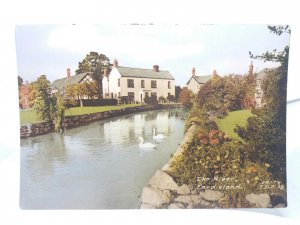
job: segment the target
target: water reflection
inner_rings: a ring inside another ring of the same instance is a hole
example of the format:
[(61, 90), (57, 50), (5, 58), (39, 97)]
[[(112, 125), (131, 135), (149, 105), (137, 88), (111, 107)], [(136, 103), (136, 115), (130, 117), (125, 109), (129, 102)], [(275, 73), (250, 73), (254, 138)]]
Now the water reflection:
[[(137, 208), (139, 201), (138, 197), (141, 191), (155, 171), (168, 161), (170, 154), (175, 151), (183, 136), (184, 119), (183, 112), (179, 110), (162, 110), (128, 115), (97, 122), (81, 127), (68, 130), (64, 135), (54, 133), (37, 137), (21, 140), (21, 187), (20, 204), (22, 208), (44, 209), (56, 209), (65, 208), (69, 209), (80, 208)], [(157, 128), (157, 133), (165, 134), (166, 138), (153, 151), (142, 151), (139, 147), (138, 137), (143, 137), (146, 142), (153, 142), (152, 133), (153, 128)]]

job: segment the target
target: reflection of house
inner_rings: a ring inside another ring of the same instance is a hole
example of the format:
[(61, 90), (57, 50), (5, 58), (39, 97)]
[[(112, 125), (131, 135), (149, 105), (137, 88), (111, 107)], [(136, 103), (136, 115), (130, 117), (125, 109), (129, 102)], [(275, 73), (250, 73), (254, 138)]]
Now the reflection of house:
[(92, 82), (93, 80), (90, 74), (88, 73), (83, 73), (76, 75), (71, 76), (71, 73), (69, 67), (67, 70), (67, 77), (55, 80), (51, 85), (52, 93), (61, 92), (65, 91), (67, 86), (84, 82)]
[(106, 77), (103, 78), (103, 95), (112, 98), (118, 98), (123, 96), (127, 96), (137, 102), (144, 102), (145, 97), (155, 96), (158, 98), (162, 96), (166, 98), (171, 95), (175, 96), (175, 80), (173, 76), (167, 71), (160, 70), (158, 65), (154, 65), (152, 69), (146, 69), (118, 66), (118, 61), (114, 60), (113, 68), (108, 78)]
[(263, 98), (262, 82), (263, 80), (269, 72), (274, 71), (274, 68), (265, 68), (256, 74), (256, 80), (255, 97), (255, 104), (256, 108), (259, 108), (263, 106), (262, 98)]
[[(198, 93), (198, 92), (203, 84), (207, 82), (212, 76), (212, 75), (206, 75), (198, 76), (197, 77), (196, 72), (194, 67), (192, 70), (192, 75), (188, 82), (187, 83), (187, 88), (193, 92), (194, 94)], [(216, 71), (214, 69), (213, 75), (217, 75), (216, 74)]]

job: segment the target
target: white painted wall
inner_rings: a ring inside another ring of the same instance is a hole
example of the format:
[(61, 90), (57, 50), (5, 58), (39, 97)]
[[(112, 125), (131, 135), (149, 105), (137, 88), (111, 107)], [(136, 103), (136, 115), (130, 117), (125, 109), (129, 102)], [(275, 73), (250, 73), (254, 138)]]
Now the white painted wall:
[(104, 76), (102, 79), (102, 84), (103, 94), (103, 98), (110, 98), (109, 93), (109, 84), (107, 76)]
[(187, 83), (187, 88), (193, 92), (195, 94), (197, 94), (203, 84), (199, 84), (195, 79), (195, 78), (192, 77), (188, 84)]
[[(113, 68), (110, 74), (109, 79), (109, 90), (111, 94), (112, 92), (114, 97), (118, 96), (119, 91), (120, 92), (120, 96), (128, 96), (128, 92), (134, 92), (135, 100), (135, 101), (140, 102), (142, 96), (142, 100), (143, 100), (145, 96), (145, 92), (149, 92), (149, 96), (151, 96), (151, 92), (155, 92), (157, 93), (157, 97), (158, 99), (161, 95), (162, 96), (166, 98), (168, 97), (168, 93), (175, 96), (175, 80), (156, 79), (144, 78), (122, 77), (117, 68)], [(127, 79), (134, 79), (134, 88), (128, 88), (127, 83)], [(157, 88), (151, 88), (151, 80), (156, 80), (157, 86)], [(145, 82), (145, 88), (141, 88), (141, 81), (144, 80)], [(168, 81), (172, 82), (170, 88), (168, 88)], [(120, 79), (120, 87), (118, 87), (118, 79)]]
[(117, 98), (119, 95), (120, 92), (121, 94), (121, 89), (118, 85), (118, 78), (119, 80), (121, 78), (121, 74), (119, 72), (117, 68), (113, 67), (110, 73), (109, 78), (109, 83), (108, 87), (109, 85), (110, 98), (112, 94), (113, 96), (113, 98)]
[[(175, 81), (173, 80), (156, 79), (144, 78), (135, 78), (123, 77), (119, 80), (121, 80), (121, 96), (128, 96), (128, 92), (134, 92), (135, 97), (135, 101), (141, 102), (141, 94), (143, 100), (145, 96), (145, 92), (148, 92), (150, 97), (151, 96), (151, 92), (155, 92), (158, 99), (161, 95), (162, 96), (166, 98), (168, 97), (168, 93), (175, 96)], [(128, 88), (127, 85), (127, 79), (134, 79), (134, 88)], [(157, 88), (151, 88), (151, 80), (155, 80), (157, 84)], [(141, 81), (144, 80), (145, 82), (145, 88), (141, 88)], [(171, 83), (170, 88), (168, 88), (168, 81), (172, 82)]]

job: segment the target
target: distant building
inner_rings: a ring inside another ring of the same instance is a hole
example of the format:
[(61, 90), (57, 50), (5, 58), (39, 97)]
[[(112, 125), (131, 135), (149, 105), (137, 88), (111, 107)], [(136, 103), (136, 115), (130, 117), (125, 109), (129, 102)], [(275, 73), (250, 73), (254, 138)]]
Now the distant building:
[(91, 73), (82, 73), (77, 75), (73, 75), (72, 77), (69, 67), (67, 70), (67, 76), (63, 78), (55, 80), (51, 85), (51, 87), (52, 93), (63, 92), (65, 91), (67, 86), (84, 82), (93, 82), (93, 80), (90, 74)]
[(263, 100), (262, 102), (263, 97), (263, 93), (262, 84), (263, 79), (267, 76), (268, 73), (275, 70), (275, 68), (265, 68), (256, 74), (256, 79), (255, 96), (255, 107), (257, 108), (261, 108), (263, 105)]
[(109, 75), (103, 77), (102, 86), (103, 84), (103, 96), (106, 96), (108, 98), (120, 98), (124, 96), (128, 96), (131, 100), (132, 99), (136, 102), (143, 103), (145, 97), (155, 96), (157, 99), (162, 96), (167, 99), (171, 95), (175, 96), (175, 80), (169, 71), (164, 70), (160, 70), (158, 65), (154, 65), (152, 69), (135, 68), (129, 67), (119, 66), (117, 60), (114, 60), (113, 67)]
[(202, 75), (200, 76), (196, 75), (196, 71), (195, 68), (193, 68), (191, 77), (187, 83), (187, 88), (193, 92), (194, 94), (198, 93), (198, 92), (202, 86), (204, 84), (214, 76), (218, 76), (216, 70), (213, 71), (212, 75)]

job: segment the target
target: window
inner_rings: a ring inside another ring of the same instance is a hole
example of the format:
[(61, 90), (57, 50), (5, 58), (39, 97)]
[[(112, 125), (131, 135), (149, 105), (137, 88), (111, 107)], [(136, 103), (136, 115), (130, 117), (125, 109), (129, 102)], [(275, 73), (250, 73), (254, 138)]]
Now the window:
[(127, 87), (130, 88), (134, 88), (134, 79), (127, 79)]
[(155, 92), (151, 92), (151, 97), (155, 96), (156, 98), (157, 94), (156, 92)]
[(145, 88), (145, 80), (141, 80), (141, 88)]
[(118, 79), (118, 87), (120, 87), (120, 79)]
[(157, 84), (156, 80), (151, 80), (151, 88), (157, 88)]
[(134, 100), (134, 92), (128, 92), (128, 96), (130, 100)]
[(149, 92), (145, 92), (145, 97), (148, 98), (149, 96)]
[(171, 89), (171, 81), (168, 81), (168, 89)]

